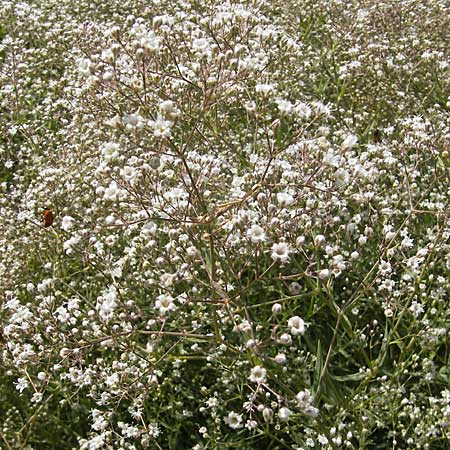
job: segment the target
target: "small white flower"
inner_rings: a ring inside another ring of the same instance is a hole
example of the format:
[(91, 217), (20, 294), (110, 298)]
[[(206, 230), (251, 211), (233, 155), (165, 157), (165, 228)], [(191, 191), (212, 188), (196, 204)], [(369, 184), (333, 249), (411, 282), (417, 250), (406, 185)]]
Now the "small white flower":
[(262, 412), (263, 417), (266, 422), (270, 422), (272, 421), (273, 413), (272, 409), (265, 407)]
[(95, 68), (95, 66), (93, 62), (88, 59), (84, 58), (82, 58), (77, 61), (78, 66), (78, 70), (81, 75), (87, 77), (91, 75)]
[(197, 51), (207, 49), (209, 46), (208, 40), (205, 38), (199, 38), (194, 40), (192, 44), (193, 49)]
[(24, 378), (19, 378), (18, 377), (17, 382), (13, 383), (16, 385), (16, 389), (21, 393), (28, 387), (28, 381)]
[(250, 381), (258, 384), (263, 383), (266, 381), (266, 373), (267, 373), (266, 369), (257, 365), (251, 371), (249, 378)]
[(300, 103), (295, 106), (295, 110), (300, 117), (306, 119), (308, 119), (311, 115), (312, 111), (308, 104), (302, 103)]
[(285, 207), (290, 206), (294, 201), (294, 197), (290, 194), (286, 192), (281, 192), (277, 193), (277, 200), (280, 206)]
[(331, 273), (329, 269), (322, 269), (318, 274), (319, 279), (323, 280), (328, 279), (331, 275)]
[(144, 48), (150, 52), (156, 52), (159, 50), (160, 46), (160, 38), (152, 31), (148, 31), (140, 40), (140, 46)]
[(137, 129), (141, 129), (145, 125), (145, 121), (143, 117), (139, 114), (131, 113), (133, 114), (125, 114), (122, 119), (123, 123), (126, 127), (127, 129), (131, 131), (137, 128)]
[(290, 114), (293, 110), (293, 106), (294, 106), (290, 101), (282, 99), (277, 99), (276, 102), (281, 115), (286, 115)]
[(224, 421), (229, 427), (233, 429), (237, 429), (242, 428), (242, 415), (238, 414), (234, 412), (230, 412), (226, 418), (225, 417)]
[(382, 259), (381, 258), (379, 266), (380, 272), (380, 273), (384, 275), (389, 273), (392, 271), (390, 262)]
[(144, 224), (141, 230), (141, 234), (146, 237), (155, 236), (157, 232), (158, 228), (157, 224), (156, 224), (153, 222), (148, 222)]
[(402, 249), (409, 249), (413, 247), (414, 241), (409, 236), (405, 236), (402, 241), (401, 244)]
[(305, 331), (305, 324), (303, 320), (298, 316), (293, 316), (295, 317), (291, 317), (288, 321), (288, 325), (290, 328), (290, 333), (293, 335), (301, 334), (303, 335)]
[(180, 115), (181, 113), (174, 102), (170, 100), (165, 100), (167, 101), (163, 101), (159, 106), (159, 109), (161, 113), (162, 114), (169, 119), (174, 119)]
[(312, 405), (313, 399), (309, 390), (305, 389), (306, 390), (300, 391), (296, 396), (296, 400), (297, 398), (299, 408), (303, 411), (303, 413), (311, 417), (317, 417), (319, 413), (319, 410), (313, 406)]
[(287, 359), (285, 354), (284, 353), (280, 353), (275, 356), (275, 360), (278, 364), (282, 365), (285, 364)]
[(161, 294), (157, 299), (155, 303), (155, 307), (160, 310), (158, 311), (163, 315), (167, 313), (167, 312), (176, 310), (176, 305), (175, 305), (173, 297), (169, 295), (163, 294)]
[(290, 334), (286, 333), (283, 333), (279, 338), (279, 342), (284, 345), (289, 345), (292, 343), (292, 339)]
[(413, 301), (410, 307), (409, 308), (410, 311), (415, 318), (417, 318), (424, 312), (424, 308), (422, 304), (417, 302), (418, 301)]
[(275, 315), (277, 315), (281, 313), (282, 309), (282, 305), (278, 303), (274, 303), (272, 307), (272, 313)]
[(358, 137), (354, 135), (351, 134), (347, 136), (341, 145), (341, 148), (344, 149), (350, 149), (354, 147), (358, 141)]
[(274, 86), (269, 84), (256, 84), (255, 88), (256, 92), (263, 95), (264, 96), (268, 95), (274, 88)]
[(272, 252), (271, 256), (274, 261), (280, 261), (281, 263), (285, 263), (290, 260), (289, 259), (289, 248), (288, 244), (281, 242), (283, 243), (279, 243), (273, 244), (272, 248)]
[(278, 413), (280, 421), (288, 421), (290, 416), (293, 413), (288, 408), (284, 407), (281, 407)]
[(335, 155), (332, 150), (328, 150), (328, 152), (324, 155), (323, 160), (324, 164), (325, 164), (332, 167), (338, 167), (340, 163), (341, 159), (341, 157), (339, 155)]
[(337, 187), (340, 187), (349, 183), (350, 179), (350, 175), (346, 170), (342, 168), (338, 168), (334, 173), (335, 182)]
[(254, 224), (255, 225), (252, 225), (250, 229), (247, 230), (247, 237), (252, 241), (250, 242), (257, 243), (263, 242), (266, 240), (266, 236), (263, 228), (258, 225)]
[(156, 121), (149, 121), (148, 124), (153, 130), (155, 137), (162, 137), (167, 138), (171, 137), (171, 130), (172, 122), (164, 119), (159, 113)]
[(61, 227), (64, 231), (68, 231), (69, 230), (73, 227), (75, 220), (73, 217), (69, 216), (64, 216), (61, 222)]
[(120, 146), (116, 143), (109, 142), (104, 144), (101, 147), (102, 156), (108, 161), (115, 159), (119, 156)]
[(47, 378), (47, 374), (44, 372), (39, 372), (37, 375), (38, 380), (41, 381), (45, 381)]
[(314, 418), (318, 416), (319, 414), (319, 409), (311, 405), (304, 407), (303, 413), (306, 415)]

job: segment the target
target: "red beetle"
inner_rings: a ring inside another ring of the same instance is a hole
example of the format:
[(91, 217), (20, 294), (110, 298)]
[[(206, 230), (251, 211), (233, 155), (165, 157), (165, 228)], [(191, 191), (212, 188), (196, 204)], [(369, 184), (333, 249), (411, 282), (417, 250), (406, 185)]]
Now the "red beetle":
[(48, 227), (50, 227), (53, 223), (54, 217), (52, 211), (48, 208), (43, 208), (44, 210), (42, 214), (42, 225), (47, 228)]

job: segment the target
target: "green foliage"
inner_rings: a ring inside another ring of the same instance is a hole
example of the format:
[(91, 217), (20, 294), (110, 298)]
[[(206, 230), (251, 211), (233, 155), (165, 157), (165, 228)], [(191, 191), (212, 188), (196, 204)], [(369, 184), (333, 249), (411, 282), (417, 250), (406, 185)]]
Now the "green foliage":
[[(449, 423), (449, 254), (450, 224), (448, 216), (450, 119), (448, 48), (449, 7), (443, 1), (345, 2), (338, 0), (230, 2), (94, 2), (49, 1), (43, 2), (3, 2), (0, 6), (0, 252), (0, 350), (0, 439), (2, 448), (31, 450), (60, 449), (269, 449), (450, 449)], [(46, 206), (54, 215), (53, 225), (44, 228), (40, 214)]]

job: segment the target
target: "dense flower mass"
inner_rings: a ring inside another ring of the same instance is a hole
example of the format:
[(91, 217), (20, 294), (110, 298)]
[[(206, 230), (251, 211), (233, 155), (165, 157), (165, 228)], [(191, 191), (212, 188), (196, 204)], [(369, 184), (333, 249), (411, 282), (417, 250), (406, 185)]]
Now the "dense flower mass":
[[(449, 449), (449, 272), (450, 60), (449, 47), (450, 4), (440, 0), (421, 1), (263, 0), (155, 1), (113, 0), (106, 2), (55, 0), (40, 2), (8, 0), (0, 3), (0, 293), (0, 401), (0, 446), (9, 449), (269, 449)], [(53, 223), (43, 223), (42, 210), (51, 211)]]

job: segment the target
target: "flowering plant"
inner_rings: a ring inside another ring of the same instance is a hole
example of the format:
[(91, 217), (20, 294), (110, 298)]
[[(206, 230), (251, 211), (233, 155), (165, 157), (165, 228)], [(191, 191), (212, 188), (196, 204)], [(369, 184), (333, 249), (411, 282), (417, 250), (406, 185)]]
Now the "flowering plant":
[[(42, 3), (7, 1), (0, 4), (1, 180), (1, 358), (1, 440), (6, 449), (176, 449), (430, 448), (449, 447), (450, 396), (448, 363), (449, 291), (448, 148), (450, 143), (448, 45), (440, 31), (450, 24), (449, 7), (443, 2), (400, 1), (394, 8), (390, 2), (288, 1), (289, 7), (279, 1), (153, 1), (150, 7), (135, 1), (110, 1), (107, 5), (53, 0)], [(42, 227), (35, 214), (44, 205), (52, 214), (52, 223)]]

